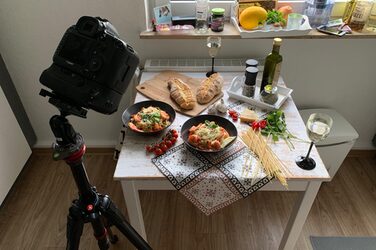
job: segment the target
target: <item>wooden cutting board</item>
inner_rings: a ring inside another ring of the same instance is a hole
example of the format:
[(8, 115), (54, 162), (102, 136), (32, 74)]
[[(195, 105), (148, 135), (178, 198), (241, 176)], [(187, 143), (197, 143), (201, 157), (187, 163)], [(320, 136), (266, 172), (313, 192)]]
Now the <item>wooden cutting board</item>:
[(170, 92), (167, 86), (167, 81), (171, 78), (179, 78), (191, 87), (194, 97), (196, 96), (196, 92), (201, 83), (203, 79), (189, 77), (183, 74), (178, 73), (174, 71), (165, 71), (142, 83), (136, 87), (139, 92), (151, 99), (165, 102), (171, 105), (176, 111), (189, 116), (196, 116), (205, 110), (209, 106), (214, 103), (222, 97), (224, 93), (221, 93), (214, 97), (212, 101), (208, 103), (203, 105), (196, 103), (195, 107), (191, 110), (187, 110), (181, 109), (178, 105), (170, 96)]

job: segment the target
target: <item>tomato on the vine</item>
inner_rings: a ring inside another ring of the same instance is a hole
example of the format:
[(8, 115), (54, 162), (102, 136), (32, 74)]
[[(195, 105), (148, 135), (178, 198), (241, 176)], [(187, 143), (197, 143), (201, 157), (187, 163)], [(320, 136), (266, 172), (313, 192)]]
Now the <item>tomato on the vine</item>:
[(172, 133), (172, 135), (174, 138), (178, 138), (178, 136), (179, 136), (177, 131), (175, 129)]
[(229, 115), (232, 116), (237, 113), (235, 110), (231, 109), (229, 110), (228, 111)]
[(161, 155), (162, 153), (163, 155), (163, 152), (160, 148), (156, 147), (154, 151), (154, 154), (157, 156)]
[(154, 150), (153, 146), (149, 145), (146, 145), (145, 148), (147, 152), (153, 152)]
[(165, 143), (168, 148), (170, 148), (171, 147), (173, 143), (172, 144), (171, 140), (165, 140)]
[(166, 145), (167, 144), (161, 143), (159, 146), (162, 151), (165, 152), (169, 149), (168, 148)]
[(259, 123), (257, 121), (253, 121), (251, 125), (254, 130), (260, 129), (259, 128)]
[(263, 129), (266, 127), (267, 123), (267, 121), (266, 120), (262, 120), (258, 122), (260, 128)]
[(176, 143), (177, 139), (179, 136), (178, 131), (174, 129), (170, 129), (166, 134), (160, 141), (154, 144), (148, 145), (145, 146), (146, 151), (151, 153), (152, 151), (157, 156), (161, 155), (164, 153)]

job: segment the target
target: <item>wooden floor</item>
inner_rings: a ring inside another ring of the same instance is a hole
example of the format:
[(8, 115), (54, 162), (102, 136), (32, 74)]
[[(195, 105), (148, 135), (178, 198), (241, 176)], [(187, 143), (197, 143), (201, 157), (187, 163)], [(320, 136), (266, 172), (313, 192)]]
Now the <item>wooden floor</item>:
[[(277, 249), (280, 240), (296, 195), (294, 192), (258, 192), (249, 197), (221, 210), (209, 217), (205, 216), (180, 194), (174, 191), (145, 191), (140, 194), (148, 239), (153, 248), (163, 250), (200, 249), (222, 250)], [(62, 162), (54, 162), (47, 153), (33, 154), (8, 197), (0, 209), (0, 249), (8, 250), (29, 249), (34, 250), (55, 249), (65, 249), (65, 239), (66, 215), (71, 201), (76, 195), (76, 189), (68, 167)], [(309, 235), (336, 236), (376, 236), (376, 157), (352, 157), (346, 159), (337, 175), (331, 183), (325, 183), (321, 188), (297, 244), (296, 249), (310, 249)], [(126, 211), (120, 184), (112, 180), (115, 164), (110, 153), (103, 152), (87, 154), (86, 163), (91, 182), (97, 186), (98, 190), (109, 194), (126, 215)], [(92, 235), (91, 227), (86, 224), (80, 249), (97, 249), (96, 241)], [(119, 242), (110, 249), (133, 249), (128, 241), (122, 235)]]

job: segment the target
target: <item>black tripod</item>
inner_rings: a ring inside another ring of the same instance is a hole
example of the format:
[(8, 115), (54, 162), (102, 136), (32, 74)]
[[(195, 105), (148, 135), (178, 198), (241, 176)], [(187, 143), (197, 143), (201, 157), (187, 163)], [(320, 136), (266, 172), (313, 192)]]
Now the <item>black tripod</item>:
[(74, 107), (62, 101), (53, 94), (43, 89), (40, 94), (44, 96), (50, 96), (49, 102), (59, 108), (61, 115), (55, 115), (50, 120), (50, 126), (57, 141), (53, 146), (54, 152), (52, 157), (56, 160), (63, 160), (69, 165), (79, 192), (79, 198), (74, 200), (69, 210), (69, 214), (67, 218), (67, 250), (78, 250), (84, 224), (90, 222), (94, 231), (94, 235), (98, 241), (99, 249), (104, 250), (109, 249), (110, 242), (114, 244), (118, 241), (118, 237), (113, 234), (110, 227), (114, 225), (122, 232), (137, 249), (144, 250), (152, 249), (148, 244), (125, 219), (117, 207), (111, 200), (108, 195), (102, 195), (97, 192), (95, 187), (90, 184), (83, 162), (86, 147), (82, 136), (74, 130), (72, 126), (66, 118), (67, 115), (72, 114), (82, 117), (86, 117), (86, 110), (79, 107)]

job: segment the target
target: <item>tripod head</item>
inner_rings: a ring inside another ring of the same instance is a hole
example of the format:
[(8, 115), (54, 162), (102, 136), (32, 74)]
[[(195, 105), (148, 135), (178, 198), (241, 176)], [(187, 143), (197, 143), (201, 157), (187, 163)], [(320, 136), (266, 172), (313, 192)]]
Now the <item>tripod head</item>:
[(86, 118), (87, 111), (81, 107), (69, 104), (67, 101), (65, 101), (57, 95), (53, 93), (43, 89), (42, 88), (39, 94), (44, 97), (49, 97), (49, 102), (60, 110), (60, 115), (55, 115), (50, 119), (49, 123), (52, 131), (57, 141), (53, 145), (54, 151), (53, 158), (56, 160), (65, 159), (74, 153), (79, 151), (83, 147), (84, 143), (82, 136), (74, 130), (72, 126), (69, 122), (66, 116), (71, 115), (75, 115), (82, 118)]
[(65, 117), (69, 115), (74, 115), (83, 118), (88, 118), (86, 117), (87, 113), (87, 110), (79, 106), (69, 104), (73, 102), (69, 101), (65, 101), (57, 95), (55, 93), (48, 91), (44, 89), (41, 89), (39, 95), (43, 96), (44, 97), (49, 97), (49, 102), (53, 105), (58, 108), (58, 109), (61, 113), (61, 115)]

